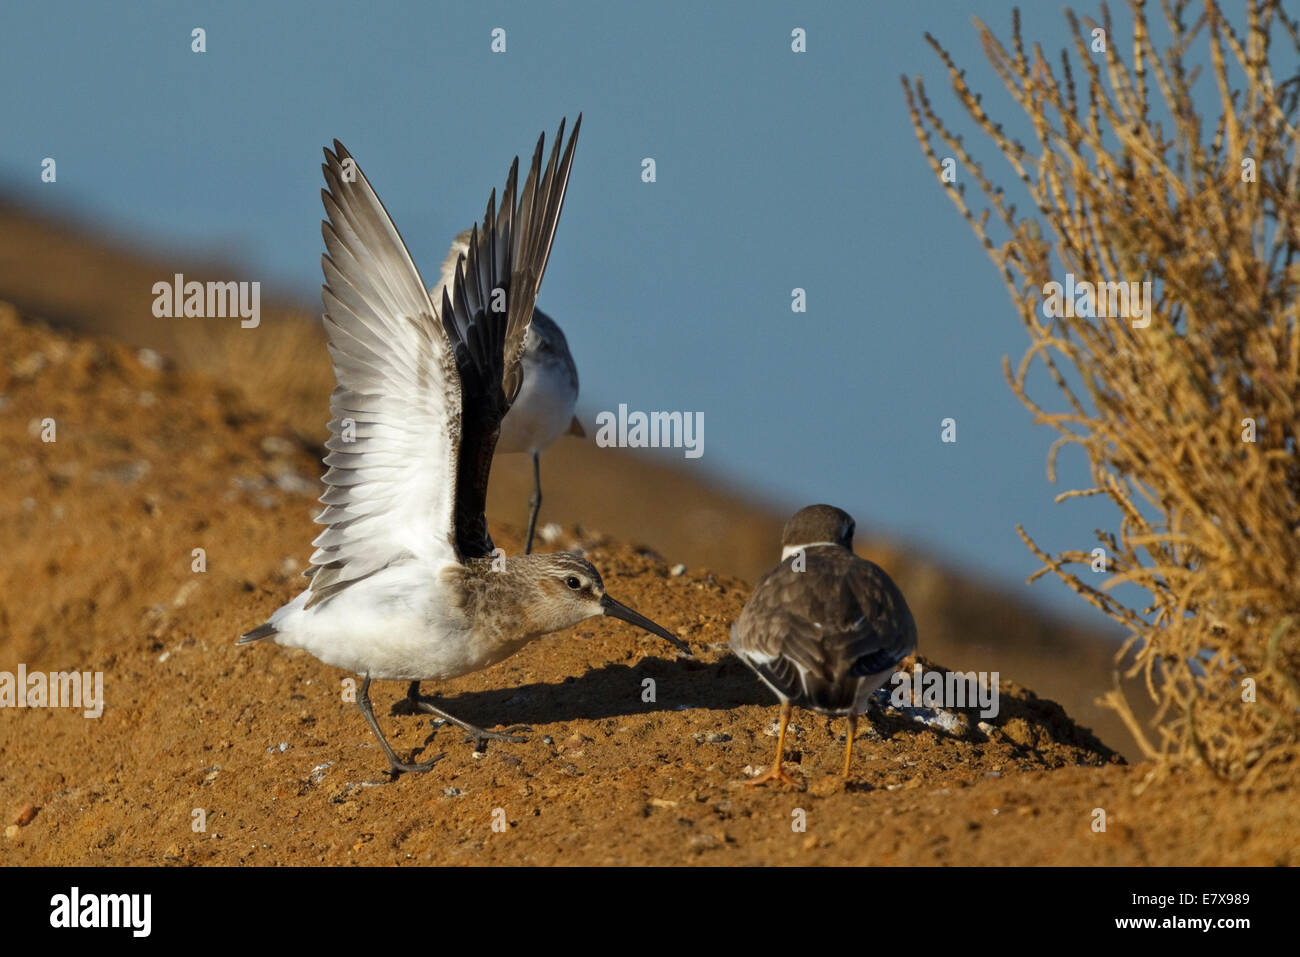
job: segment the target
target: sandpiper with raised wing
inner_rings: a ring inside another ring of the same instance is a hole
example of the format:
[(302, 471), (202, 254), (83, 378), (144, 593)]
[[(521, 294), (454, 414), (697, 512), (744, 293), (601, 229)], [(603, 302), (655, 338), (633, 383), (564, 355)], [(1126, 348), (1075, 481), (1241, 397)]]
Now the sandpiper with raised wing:
[(395, 773), (428, 770), (443, 754), (418, 764), (400, 761), (375, 720), (368, 693), (373, 678), (410, 682), (407, 701), (464, 729), (475, 739), (520, 740), (509, 733), (489, 732), (453, 717), (419, 693), (419, 682), (453, 677), (489, 667), (541, 636), (602, 614), (627, 621), (689, 651), (673, 634), (608, 596), (598, 570), (577, 553), (507, 557), (494, 548), (484, 515), (489, 473), (500, 424), (523, 384), (521, 359), (569, 178), (581, 116), (561, 154), (563, 121), (544, 170), (542, 136), (516, 203), (518, 157), (511, 167), (498, 210), (493, 189), (481, 226), (473, 229), (452, 281), (435, 304), (383, 204), (349, 153), (338, 141), (324, 153), (324, 322), (338, 385), (332, 395), (323, 511), (315, 521), (328, 527), (315, 539), (307, 589), (239, 640), (243, 643), (268, 638), (363, 676), (357, 702)]
[(848, 716), (843, 778), (847, 785), (858, 716), (866, 710), (871, 694), (885, 683), (901, 661), (915, 651), (917, 636), (914, 620), (901, 592), (882, 568), (852, 552), (855, 522), (847, 513), (830, 505), (814, 505), (800, 510), (784, 525), (781, 563), (760, 580), (732, 628), (730, 647), (781, 700), (781, 708), (776, 760), (766, 773), (748, 782), (757, 785), (774, 779), (790, 784), (800, 783), (782, 768), (785, 733), (794, 704), (825, 714)]

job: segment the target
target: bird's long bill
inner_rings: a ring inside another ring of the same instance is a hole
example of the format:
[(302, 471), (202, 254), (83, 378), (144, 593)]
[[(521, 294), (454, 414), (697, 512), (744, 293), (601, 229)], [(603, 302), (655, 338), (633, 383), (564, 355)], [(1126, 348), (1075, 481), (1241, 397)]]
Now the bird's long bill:
[(605, 615), (625, 621), (651, 633), (663, 638), (680, 650), (690, 655), (689, 646), (662, 627), (607, 595), (601, 597), (600, 603)]

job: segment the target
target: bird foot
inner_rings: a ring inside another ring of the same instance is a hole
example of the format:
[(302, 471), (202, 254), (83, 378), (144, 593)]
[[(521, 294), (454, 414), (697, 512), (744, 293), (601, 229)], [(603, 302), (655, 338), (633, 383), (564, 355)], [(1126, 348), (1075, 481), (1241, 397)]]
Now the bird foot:
[(519, 725), (508, 728), (501, 732), (490, 731), (472, 726), (461, 728), (467, 732), (465, 740), (474, 742), (475, 750), (482, 751), (484, 742), (488, 740), (501, 741), (512, 743), (525, 743), (529, 740), (514, 732), (532, 732), (532, 727)]
[(475, 743), (475, 750), (483, 750), (483, 744), (489, 740), (513, 743), (524, 743), (528, 740), (513, 733), (519, 731), (530, 732), (530, 727), (521, 725), (508, 728), (501, 732), (489, 731), (455, 717), (438, 707), (432, 699), (413, 694), (409, 694), (394, 706), (395, 711), (400, 705), (403, 713), (424, 713), (433, 715), (435, 728), (439, 720), (455, 725), (466, 733), (466, 740)]
[(748, 786), (759, 786), (775, 780), (803, 790), (805, 782), (787, 773), (780, 764), (775, 764), (763, 774), (744, 783)]
[(444, 751), (426, 762), (405, 763), (390, 757), (390, 768), (394, 779), (404, 773), (424, 773), (428, 771), (439, 761), (446, 756)]

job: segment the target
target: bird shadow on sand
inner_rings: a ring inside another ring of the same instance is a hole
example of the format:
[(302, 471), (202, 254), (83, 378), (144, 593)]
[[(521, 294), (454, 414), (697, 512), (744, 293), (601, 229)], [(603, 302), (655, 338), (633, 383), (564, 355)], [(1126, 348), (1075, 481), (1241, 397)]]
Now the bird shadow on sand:
[[(696, 709), (726, 710), (745, 705), (776, 705), (775, 698), (743, 663), (729, 655), (719, 661), (707, 663), (686, 659), (645, 658), (632, 667), (611, 663), (556, 683), (535, 683), (485, 691), (441, 695), (436, 681), (423, 683), (420, 694), (436, 699), (438, 706), (460, 719), (488, 728), (498, 725), (542, 725), (577, 720), (587, 720)], [(401, 712), (400, 701), (393, 711)]]

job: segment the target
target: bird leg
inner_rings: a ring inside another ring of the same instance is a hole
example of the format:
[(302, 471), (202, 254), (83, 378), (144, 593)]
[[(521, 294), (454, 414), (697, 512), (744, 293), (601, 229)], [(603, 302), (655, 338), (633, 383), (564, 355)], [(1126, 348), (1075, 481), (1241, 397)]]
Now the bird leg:
[(530, 514), (526, 539), (525, 554), (531, 554), (533, 540), (536, 523), (542, 500), (540, 480), (539, 452), (534, 451), (532, 456), (533, 460), (534, 491), (529, 503), (530, 507)]
[(853, 744), (857, 723), (857, 714), (850, 714), (848, 717), (848, 726), (846, 740), (846, 748), (843, 773), (844, 784), (847, 788), (851, 765)]
[(773, 765), (762, 775), (746, 782), (750, 786), (760, 785), (772, 780), (776, 780), (794, 786), (800, 786), (802, 782), (785, 772), (782, 766), (785, 733), (792, 711), (792, 705), (787, 701), (782, 701), (780, 716), (780, 725), (776, 757)]
[(374, 715), (368, 692), (371, 680), (367, 674), (358, 694), (357, 703), (370, 728), (377, 738), (390, 763), (390, 767), (394, 777), (404, 772), (422, 773), (427, 771), (446, 754), (439, 754), (429, 761), (417, 763), (407, 763), (399, 761), (395, 753), (386, 740)]
[(419, 681), (412, 681), (409, 687), (405, 703), (411, 712), (422, 712), (432, 714), (466, 731), (467, 739), (475, 742), (475, 751), (481, 751), (486, 740), (504, 741), (512, 743), (525, 743), (527, 739), (512, 733), (518, 731), (531, 731), (530, 727), (521, 725), (508, 728), (503, 732), (488, 731), (454, 716), (437, 706), (434, 699), (419, 695)]

